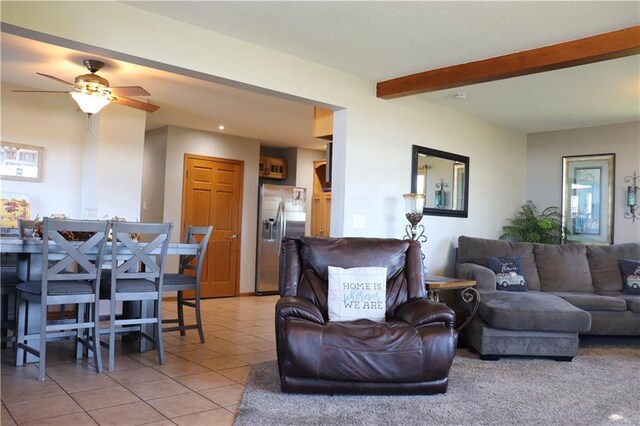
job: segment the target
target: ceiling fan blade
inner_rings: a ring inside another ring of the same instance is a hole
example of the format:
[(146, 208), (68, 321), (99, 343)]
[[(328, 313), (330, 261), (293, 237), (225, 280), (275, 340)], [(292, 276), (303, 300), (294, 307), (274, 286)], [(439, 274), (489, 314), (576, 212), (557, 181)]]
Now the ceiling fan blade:
[(73, 87), (77, 87), (76, 84), (69, 82), (63, 80), (53, 76), (37, 72), (36, 73), (36, 74), (52, 79), (59, 82)]
[(114, 96), (151, 96), (146, 90), (139, 86), (118, 86), (116, 87), (109, 87), (109, 89)]
[(33, 93), (63, 93), (67, 94), (70, 92), (66, 91), (57, 91), (39, 90), (13, 90), (13, 92)]
[(155, 105), (142, 102), (124, 97), (117, 97), (111, 102), (118, 104), (142, 110), (148, 112), (155, 112), (160, 107)]

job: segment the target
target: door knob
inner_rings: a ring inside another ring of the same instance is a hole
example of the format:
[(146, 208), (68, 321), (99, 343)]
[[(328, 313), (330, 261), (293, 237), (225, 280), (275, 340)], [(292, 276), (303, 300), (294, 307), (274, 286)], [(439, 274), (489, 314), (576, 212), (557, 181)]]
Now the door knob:
[(237, 239), (237, 235), (233, 234), (230, 238), (232, 239), (230, 240), (235, 240)]

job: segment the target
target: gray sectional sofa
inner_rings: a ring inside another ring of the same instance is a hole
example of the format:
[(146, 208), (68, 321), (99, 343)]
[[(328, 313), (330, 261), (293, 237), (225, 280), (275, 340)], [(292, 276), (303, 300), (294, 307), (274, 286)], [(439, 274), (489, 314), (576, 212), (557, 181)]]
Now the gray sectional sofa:
[[(640, 259), (640, 243), (634, 243), (604, 246), (587, 246), (579, 244), (553, 245), (509, 242), (460, 236), (458, 243), (456, 273), (458, 277), (475, 280), (481, 297), (478, 312), (464, 332), (471, 348), (479, 353), (482, 359), (495, 359), (508, 355), (547, 356), (569, 361), (577, 354), (579, 335), (615, 335), (640, 336), (640, 295), (623, 294), (622, 276), (619, 267), (619, 259)], [(522, 274), (526, 282), (527, 291), (523, 292), (496, 290), (496, 274), (484, 265), (487, 256), (498, 257), (519, 257), (522, 262)]]

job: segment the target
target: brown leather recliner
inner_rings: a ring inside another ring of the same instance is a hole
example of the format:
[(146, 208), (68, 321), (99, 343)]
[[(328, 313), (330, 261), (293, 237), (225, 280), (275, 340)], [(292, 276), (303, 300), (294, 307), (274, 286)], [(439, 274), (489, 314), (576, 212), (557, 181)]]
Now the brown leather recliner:
[[(423, 278), (422, 256), (419, 243), (405, 240), (365, 238), (321, 238), (303, 237), (299, 239), (286, 239), (283, 244), (280, 266), (279, 288), (281, 297), (276, 306), (276, 328), (277, 350), (281, 387), (284, 392), (317, 393), (422, 394), (444, 393), (447, 389), (449, 371), (453, 361), (457, 344), (457, 333), (454, 328), (456, 314), (445, 305), (426, 299)], [(341, 322), (329, 321), (327, 305), (328, 281), (328, 266), (347, 268), (370, 266), (387, 266), (386, 311), (386, 322), (376, 322), (366, 319)]]

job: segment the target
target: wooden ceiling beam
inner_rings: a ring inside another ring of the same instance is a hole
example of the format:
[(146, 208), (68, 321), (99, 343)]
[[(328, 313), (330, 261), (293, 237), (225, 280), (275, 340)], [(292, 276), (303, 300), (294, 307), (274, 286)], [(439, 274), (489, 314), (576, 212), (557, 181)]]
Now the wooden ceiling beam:
[(496, 57), (413, 74), (377, 83), (377, 98), (389, 99), (447, 89), (560, 69), (638, 54), (640, 53), (640, 25), (628, 28), (575, 40)]

